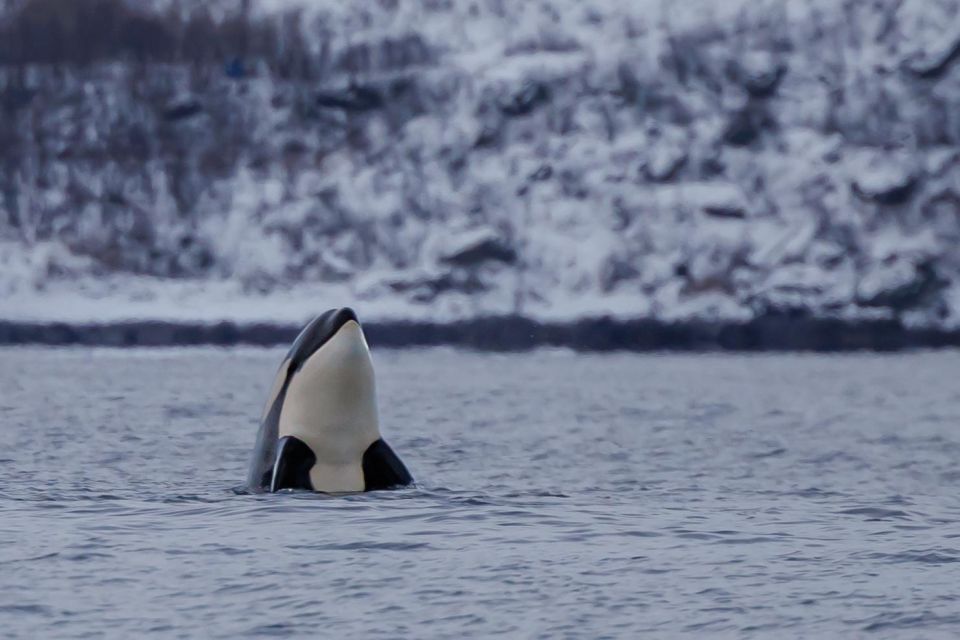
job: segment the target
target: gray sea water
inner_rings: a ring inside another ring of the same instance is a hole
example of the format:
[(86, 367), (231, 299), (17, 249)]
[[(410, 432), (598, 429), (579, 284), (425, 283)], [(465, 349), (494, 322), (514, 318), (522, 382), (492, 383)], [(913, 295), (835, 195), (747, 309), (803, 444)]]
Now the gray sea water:
[(418, 479), (415, 489), (334, 498), (311, 494), (239, 495), (262, 404), (283, 350), (108, 350), (11, 348), (0, 350), (0, 634), (4, 637), (402, 637), (631, 638), (647, 631), (652, 637), (956, 637), (960, 629), (960, 352), (937, 352), (900, 355), (580, 355), (559, 350), (497, 356), (449, 350), (375, 351), (383, 434)]

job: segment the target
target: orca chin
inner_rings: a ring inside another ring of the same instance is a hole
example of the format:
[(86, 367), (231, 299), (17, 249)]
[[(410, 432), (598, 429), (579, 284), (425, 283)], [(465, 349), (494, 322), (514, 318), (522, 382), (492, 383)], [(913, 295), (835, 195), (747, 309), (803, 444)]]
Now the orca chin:
[(252, 490), (274, 492), (286, 489), (310, 490), (327, 493), (343, 493), (376, 490), (411, 484), (414, 478), (380, 434), (372, 361), (362, 328), (355, 312), (349, 308), (338, 308), (322, 313), (305, 326), (294, 342), (279, 368), (262, 418), (247, 484)]
[[(276, 458), (273, 468), (269, 488), (270, 493), (285, 490), (301, 490), (314, 491), (310, 476), (310, 470), (316, 463), (316, 457), (311, 448), (295, 436), (286, 436), (279, 439)], [(364, 452), (361, 463), (364, 479), (364, 491), (382, 490), (411, 484), (414, 480), (404, 465), (385, 441), (378, 439)]]
[(274, 492), (284, 489), (293, 489), (312, 490), (309, 472), (316, 462), (316, 457), (312, 450), (302, 441), (294, 436), (285, 436), (278, 441), (276, 458), (272, 472), (269, 491)]

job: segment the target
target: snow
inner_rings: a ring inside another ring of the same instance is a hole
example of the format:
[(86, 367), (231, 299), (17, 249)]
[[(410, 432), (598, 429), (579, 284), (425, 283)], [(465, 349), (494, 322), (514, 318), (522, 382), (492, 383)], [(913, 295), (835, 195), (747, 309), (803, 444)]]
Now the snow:
[[(33, 106), (11, 111), (6, 171), (0, 177), (0, 319), (69, 322), (144, 319), (195, 321), (298, 322), (326, 307), (349, 304), (371, 318), (447, 321), (486, 315), (517, 314), (554, 321), (606, 315), (624, 318), (740, 320), (774, 309), (802, 310), (813, 316), (900, 317), (917, 326), (960, 326), (960, 118), (960, 64), (951, 57), (957, 34), (957, 0), (659, 2), (433, 2), (262, 0), (251, 4), (257, 20), (294, 20), (312, 51), (327, 47), (327, 65), (317, 77), (280, 77), (262, 60), (244, 80), (172, 63), (104, 63), (58, 71), (34, 65), (23, 76)], [(0, 95), (20, 79), (13, 69), (0, 67)], [(223, 16), (231, 3), (212, 3)]]

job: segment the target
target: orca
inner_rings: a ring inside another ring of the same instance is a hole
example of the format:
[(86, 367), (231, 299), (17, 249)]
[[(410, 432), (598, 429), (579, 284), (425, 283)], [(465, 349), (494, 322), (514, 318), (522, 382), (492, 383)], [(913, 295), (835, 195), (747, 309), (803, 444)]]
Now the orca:
[(295, 340), (279, 368), (263, 413), (248, 477), (248, 488), (255, 492), (275, 492), (285, 489), (299, 489), (327, 493), (347, 493), (387, 489), (411, 484), (414, 478), (380, 434), (373, 367), (368, 346), (356, 313), (351, 308), (338, 308), (322, 313), (306, 325)]

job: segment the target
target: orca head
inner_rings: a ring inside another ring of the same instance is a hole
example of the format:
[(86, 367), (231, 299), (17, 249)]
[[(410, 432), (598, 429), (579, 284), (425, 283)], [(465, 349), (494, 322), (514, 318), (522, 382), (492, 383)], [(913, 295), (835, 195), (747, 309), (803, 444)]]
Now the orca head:
[(264, 418), (272, 411), (276, 411), (278, 445), (269, 490), (293, 488), (335, 493), (365, 490), (362, 460), (367, 449), (380, 438), (374, 374), (370, 353), (360, 324), (354, 311), (348, 308), (331, 310), (319, 316), (306, 326), (294, 342), (278, 374)]

